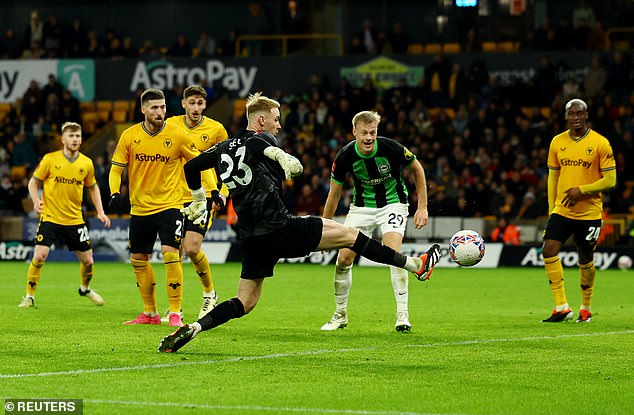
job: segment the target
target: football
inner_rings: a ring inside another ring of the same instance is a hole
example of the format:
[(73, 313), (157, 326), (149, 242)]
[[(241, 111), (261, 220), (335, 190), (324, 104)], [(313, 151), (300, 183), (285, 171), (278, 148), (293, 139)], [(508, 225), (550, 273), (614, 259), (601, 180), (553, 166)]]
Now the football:
[(449, 245), (449, 253), (452, 259), (459, 265), (466, 267), (475, 265), (481, 261), (485, 253), (485, 246), (484, 241), (480, 234), (472, 230), (460, 230), (451, 237)]
[(622, 270), (627, 270), (631, 268), (632, 266), (632, 258), (626, 255), (623, 255), (618, 258), (617, 267)]

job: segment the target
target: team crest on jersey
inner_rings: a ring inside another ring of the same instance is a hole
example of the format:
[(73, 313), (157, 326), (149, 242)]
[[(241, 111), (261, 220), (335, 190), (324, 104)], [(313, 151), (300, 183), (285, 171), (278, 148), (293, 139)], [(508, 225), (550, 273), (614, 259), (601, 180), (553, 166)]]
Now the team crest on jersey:
[(135, 144), (140, 144), (141, 140), (142, 139), (135, 139), (133, 140)]
[(406, 148), (404, 148), (404, 156), (407, 161), (412, 160), (414, 157), (413, 153), (412, 153)]
[(383, 175), (387, 174), (390, 172), (391, 168), (389, 164), (379, 164), (377, 167), (379, 172)]
[(80, 168), (79, 171), (82, 176), (84, 173), (84, 169), (82, 168)]
[(36, 239), (37, 239), (38, 242), (41, 242), (43, 240), (43, 236), (42, 234), (38, 234)]
[(200, 138), (202, 142), (208, 142), (209, 140), (209, 136), (207, 134), (203, 134)]
[(57, 169), (61, 169), (61, 165), (55, 165), (56, 170)]
[(173, 144), (171, 139), (165, 139), (163, 144), (164, 144), (165, 149), (166, 148), (171, 148), (172, 144)]
[(591, 147), (587, 147), (586, 149), (586, 153), (588, 156), (592, 156), (594, 153), (594, 149)]

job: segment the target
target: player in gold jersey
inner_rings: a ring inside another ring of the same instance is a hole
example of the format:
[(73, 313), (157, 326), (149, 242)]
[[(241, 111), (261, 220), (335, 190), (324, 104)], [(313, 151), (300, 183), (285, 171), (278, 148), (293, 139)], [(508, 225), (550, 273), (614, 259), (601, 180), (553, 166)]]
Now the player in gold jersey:
[(546, 318), (542, 322), (560, 322), (572, 319), (574, 315), (567, 302), (563, 278), (563, 268), (558, 255), (563, 243), (573, 234), (579, 258), (580, 280), (582, 301), (577, 322), (590, 322), (592, 315), (591, 303), (596, 273), (593, 258), (593, 254), (600, 234), (602, 222), (602, 192), (615, 188), (616, 182), (616, 165), (612, 149), (608, 140), (587, 126), (588, 115), (586, 103), (580, 99), (572, 99), (565, 105), (565, 118), (569, 126), (568, 130), (554, 137), (550, 145), (547, 164), (549, 169), (548, 184), (549, 217), (546, 226), (542, 251), (546, 273), (555, 299), (555, 308), (550, 317)]
[(144, 121), (127, 129), (122, 133), (112, 158), (112, 166), (109, 177), (111, 196), (110, 204), (111, 210), (116, 210), (120, 202), (119, 194), (123, 170), (127, 166), (130, 192), (131, 216), (129, 233), (131, 261), (145, 310), (135, 319), (124, 324), (161, 324), (157, 311), (154, 273), (149, 261), (157, 235), (160, 240), (165, 270), (170, 314), (169, 325), (180, 326), (182, 317), (181, 313), (183, 274), (179, 251), (183, 234), (183, 217), (180, 211), (183, 204), (183, 190), (180, 184), (184, 161), (195, 157), (199, 152), (182, 129), (165, 122), (166, 106), (163, 91), (148, 88), (140, 97)]
[[(106, 227), (110, 227), (110, 220), (104, 212), (99, 188), (95, 178), (93, 161), (78, 150), (82, 142), (81, 126), (73, 122), (65, 122), (61, 128), (63, 149), (46, 154), (36, 169), (28, 184), (29, 193), (34, 205), (34, 211), (40, 215), (40, 221), (37, 232), (34, 254), (28, 270), (26, 295), (18, 307), (34, 307), (34, 297), (41, 274), (41, 269), (49, 254), (51, 245), (55, 243), (65, 243), (68, 249), (75, 252), (80, 263), (80, 283), (79, 294), (88, 298), (95, 304), (100, 306), (104, 304), (103, 298), (96, 292), (90, 289), (90, 283), (93, 276), (93, 253), (90, 243), (89, 234), (82, 215), (82, 204), (84, 187), (88, 189), (99, 219)], [(40, 189), (42, 189), (42, 195), (40, 199)]]
[[(208, 211), (207, 219), (196, 225), (185, 216), (185, 235), (182, 246), (200, 279), (203, 289), (203, 298), (199, 316), (201, 318), (215, 307), (218, 301), (218, 296), (214, 289), (208, 258), (202, 250), (202, 242), (207, 231), (211, 226), (215, 210), (220, 209), (224, 203), (224, 199), (218, 199), (222, 193), (226, 198), (227, 191), (225, 187), (219, 190), (217, 185), (218, 181), (213, 168), (202, 173), (202, 181), (206, 192)], [(186, 88), (183, 93), (182, 105), (186, 114), (167, 118), (166, 123), (176, 125), (184, 130), (200, 151), (205, 151), (219, 142), (228, 139), (228, 134), (222, 124), (204, 115), (207, 95), (205, 89), (197, 85), (193, 85)], [(182, 185), (184, 206), (188, 205), (193, 201), (182, 169)], [(162, 320), (164, 321), (169, 318), (166, 314)], [(215, 204), (214, 199), (221, 202)]]

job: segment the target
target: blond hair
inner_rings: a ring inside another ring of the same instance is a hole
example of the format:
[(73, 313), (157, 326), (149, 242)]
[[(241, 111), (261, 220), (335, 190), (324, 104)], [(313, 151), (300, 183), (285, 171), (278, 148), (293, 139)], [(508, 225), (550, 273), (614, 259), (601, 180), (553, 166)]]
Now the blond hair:
[(61, 134), (64, 134), (65, 131), (68, 130), (72, 132), (77, 131), (81, 131), (81, 125), (75, 122), (69, 122), (71, 121), (67, 122), (64, 122), (61, 127), (60, 132), (61, 130)]
[(380, 115), (375, 111), (362, 111), (353, 116), (352, 123), (354, 129), (357, 125), (360, 121), (367, 124), (377, 123), (377, 126), (381, 119)]
[(277, 101), (262, 95), (262, 92), (258, 92), (249, 95), (246, 102), (246, 107), (247, 119), (252, 114), (263, 112), (270, 113), (271, 110), (280, 107), (280, 103)]

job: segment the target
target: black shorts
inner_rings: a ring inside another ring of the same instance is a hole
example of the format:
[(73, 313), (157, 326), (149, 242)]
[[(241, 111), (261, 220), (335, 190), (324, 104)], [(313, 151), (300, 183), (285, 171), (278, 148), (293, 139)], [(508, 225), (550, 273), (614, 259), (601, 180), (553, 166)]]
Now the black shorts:
[(242, 267), (241, 278), (248, 279), (255, 279), (273, 276), (273, 269), (280, 258), (286, 258), (303, 257), (316, 250), (322, 237), (323, 223), (320, 217), (305, 216), (307, 217), (292, 217), (282, 229), (265, 235), (242, 239)]
[(61, 225), (50, 222), (40, 222), (38, 226), (35, 244), (49, 247), (53, 244), (63, 244), (67, 246), (70, 251), (78, 251), (83, 252), (92, 249), (90, 242), (89, 233), (85, 224), (73, 225)]
[[(184, 218), (185, 228), (185, 232), (192, 231), (200, 234), (204, 236), (209, 228), (210, 228), (213, 220), (213, 216), (215, 212), (211, 208), (211, 199), (207, 198), (207, 211), (208, 213), (207, 220), (195, 226), (192, 221), (185, 215)], [(184, 208), (188, 206), (193, 202), (188, 202), (184, 204)]]
[(152, 253), (157, 234), (162, 244), (180, 249), (181, 240), (183, 233), (183, 216), (179, 209), (169, 209), (155, 214), (144, 216), (132, 215), (130, 219), (129, 237), (131, 253), (141, 253), (150, 254)]
[(589, 252), (594, 250), (601, 231), (602, 219), (590, 220), (578, 220), (572, 219), (556, 214), (552, 214), (549, 218), (547, 222), (544, 236), (544, 240), (550, 239), (559, 241), (563, 244), (572, 234), (574, 237), (574, 241), (579, 251), (584, 252)]

